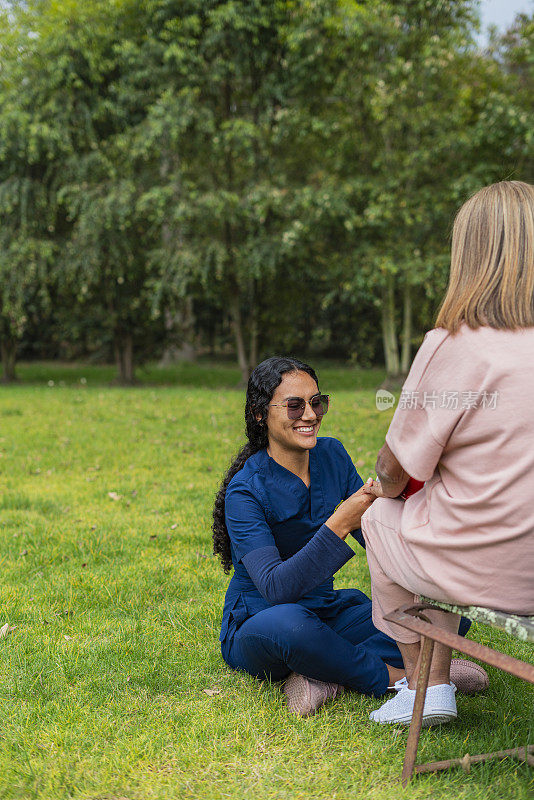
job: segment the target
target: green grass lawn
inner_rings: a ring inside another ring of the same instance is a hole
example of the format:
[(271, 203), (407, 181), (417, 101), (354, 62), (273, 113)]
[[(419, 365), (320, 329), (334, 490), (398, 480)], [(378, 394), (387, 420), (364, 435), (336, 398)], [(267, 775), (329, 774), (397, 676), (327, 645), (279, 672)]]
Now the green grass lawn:
[[(381, 702), (351, 693), (307, 720), (288, 715), (279, 686), (230, 671), (221, 660), (217, 635), (227, 580), (211, 552), (211, 506), (222, 472), (241, 441), (243, 392), (234, 388), (239, 375), (233, 368), (208, 365), (164, 371), (146, 369), (139, 377), (148, 383), (130, 390), (108, 387), (113, 372), (99, 368), (35, 365), (22, 368), (20, 384), (0, 389), (1, 624), (17, 626), (0, 644), (0, 798), (63, 798), (148, 800), (166, 798), (340, 799), (357, 798), (525, 798), (533, 795), (534, 779), (526, 766), (511, 760), (477, 765), (468, 776), (460, 770), (419, 778), (403, 795), (398, 784), (406, 733), (370, 724), (367, 714)], [(532, 724), (532, 689), (515, 678), (489, 669), (492, 686), (483, 696), (459, 699), (459, 721), (422, 734), (419, 759), (434, 760), (526, 744)], [(382, 375), (338, 368), (321, 369), (322, 387), (334, 397), (321, 433), (341, 438), (365, 478), (370, 474), (391, 414), (376, 412), (373, 388)], [(338, 574), (337, 588), (355, 586), (370, 590), (363, 550)], [(470, 635), (524, 659), (530, 651), (479, 625)]]

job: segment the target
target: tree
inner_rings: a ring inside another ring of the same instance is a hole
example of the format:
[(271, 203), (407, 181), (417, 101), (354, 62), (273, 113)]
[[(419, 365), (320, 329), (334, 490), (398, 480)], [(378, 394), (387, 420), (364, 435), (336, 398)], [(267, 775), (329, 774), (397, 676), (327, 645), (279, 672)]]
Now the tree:
[[(471, 191), (504, 176), (521, 161), (527, 129), (523, 122), (512, 123), (517, 116), (516, 100), (504, 73), (475, 50), (470, 36), (476, 13), (472, 2), (408, 2), (339, 5), (335, 25), (351, 34), (338, 40), (346, 55), (328, 107), (339, 123), (337, 162), (332, 159), (332, 179), (352, 186), (354, 213), (339, 220), (352, 236), (342, 232), (339, 239), (346, 253), (346, 283), (353, 287), (354, 302), (373, 293), (380, 309), (386, 369), (390, 377), (407, 372), (410, 364), (414, 314), (429, 299), (433, 305), (443, 290), (448, 272), (448, 235), (454, 211)], [(398, 322), (402, 323), (402, 353), (399, 353)]]
[[(30, 3), (15, 16), (13, 25), (19, 48), (11, 61), (21, 80), (11, 86), (25, 86), (24, 92), (14, 99), (14, 114), (25, 115), (30, 131), (43, 131), (48, 184), (54, 191), (40, 210), (48, 215), (54, 210), (59, 219), (48, 224), (47, 230), (55, 234), (54, 262), (56, 277), (65, 295), (76, 299), (74, 313), (83, 318), (89, 307), (113, 345), (120, 382), (129, 383), (134, 379), (134, 347), (145, 338), (152, 316), (148, 253), (154, 242), (136, 205), (142, 190), (139, 173), (133, 170), (129, 151), (131, 143), (130, 128), (145, 111), (146, 98), (122, 92), (121, 73), (128, 68), (123, 56), (128, 41), (144, 38), (146, 29), (141, 3), (126, 0), (110, 3), (97, 0), (82, 4), (73, 0), (61, 4)], [(20, 173), (28, 171), (34, 157), (30, 151), (19, 159)], [(20, 145), (20, 129), (12, 125), (15, 147)], [(43, 215), (33, 214), (36, 226), (41, 224)], [(42, 168), (35, 177), (41, 183), (43, 176)]]
[[(186, 295), (191, 285), (202, 285), (205, 297), (215, 298), (231, 318), (242, 379), (246, 380), (251, 365), (257, 361), (259, 344), (269, 333), (271, 312), (287, 303), (290, 308), (290, 328), (294, 309), (329, 279), (323, 267), (326, 248), (316, 237), (314, 226), (318, 217), (331, 215), (330, 200), (323, 191), (321, 149), (333, 129), (330, 119), (325, 121), (320, 97), (338, 65), (328, 52), (329, 35), (327, 24), (334, 2), (246, 2), (188, 2), (177, 19), (173, 3), (163, 3), (158, 7), (169, 12), (158, 36), (169, 44), (155, 62), (165, 88), (139, 129), (139, 146), (156, 171), (159, 163), (160, 182), (145, 195), (147, 214), (162, 227), (161, 247), (154, 253), (161, 268), (159, 287), (169, 301)], [(266, 296), (274, 296), (274, 308), (265, 309)], [(314, 309), (320, 305), (315, 296)]]
[(0, 109), (0, 342), (4, 383), (14, 379), (17, 343), (24, 331), (31, 307), (48, 304), (48, 289), (50, 276), (57, 251), (57, 227), (58, 213), (54, 181), (54, 165), (65, 154), (65, 144), (59, 128), (43, 113), (33, 107), (30, 62), (32, 58), (26, 31), (10, 26), (6, 11), (0, 13), (0, 24), (4, 22), (3, 35), (0, 39)]
[(195, 2), (186, 3), (177, 17), (174, 3), (159, 3), (160, 39), (167, 44), (157, 60), (164, 65), (161, 93), (139, 131), (154, 163), (159, 165), (159, 191), (153, 187), (144, 199), (150, 216), (160, 223), (162, 234), (156, 255), (160, 266), (159, 288), (167, 307), (186, 297), (190, 284), (200, 282), (209, 297), (215, 284), (220, 304), (229, 311), (243, 380), (247, 379), (251, 363), (257, 360), (258, 301), (263, 280), (274, 273), (280, 248), (275, 232), (277, 210), (281, 207), (273, 145), (276, 111), (282, 95), (283, 47), (280, 31), (293, 3), (287, 2)]
[(527, 182), (534, 182), (534, 133), (532, 123), (532, 99), (534, 92), (534, 49), (532, 45), (534, 34), (534, 14), (517, 14), (516, 20), (506, 32), (492, 41), (489, 51), (500, 74), (505, 76), (507, 97), (512, 96), (513, 103), (509, 109), (508, 129), (513, 128), (512, 141), (508, 143), (508, 149), (511, 145), (520, 153), (516, 172)]

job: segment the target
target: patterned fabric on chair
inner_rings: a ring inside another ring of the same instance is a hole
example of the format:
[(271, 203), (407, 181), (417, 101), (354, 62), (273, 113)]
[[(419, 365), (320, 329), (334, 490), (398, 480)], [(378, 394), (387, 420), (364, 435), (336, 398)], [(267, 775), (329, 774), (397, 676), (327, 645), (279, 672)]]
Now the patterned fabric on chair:
[(421, 597), (421, 602), (426, 602), (447, 611), (455, 613), (474, 621), (489, 625), (500, 629), (504, 631), (508, 634), (522, 641), (530, 642), (534, 642), (534, 616), (521, 616), (477, 606), (470, 606), (464, 607), (446, 603), (429, 598)]

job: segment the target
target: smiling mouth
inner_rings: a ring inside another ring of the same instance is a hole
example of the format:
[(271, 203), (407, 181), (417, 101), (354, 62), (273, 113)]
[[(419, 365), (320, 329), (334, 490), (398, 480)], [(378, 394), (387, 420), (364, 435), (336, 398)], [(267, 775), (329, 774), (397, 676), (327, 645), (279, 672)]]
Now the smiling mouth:
[(294, 427), (294, 430), (299, 433), (303, 435), (310, 435), (314, 433), (317, 426), (316, 425), (304, 426)]

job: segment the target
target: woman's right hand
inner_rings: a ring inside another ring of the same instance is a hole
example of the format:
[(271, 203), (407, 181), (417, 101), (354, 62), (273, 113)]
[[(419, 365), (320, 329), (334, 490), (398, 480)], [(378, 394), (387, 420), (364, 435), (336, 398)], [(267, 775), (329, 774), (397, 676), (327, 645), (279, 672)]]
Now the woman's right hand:
[(371, 488), (373, 481), (370, 477), (367, 482), (357, 491), (340, 504), (326, 521), (326, 525), (342, 539), (346, 538), (350, 532), (359, 528), (361, 523), (361, 518), (363, 514), (370, 506), (376, 498), (373, 494), (368, 493), (364, 490)]

